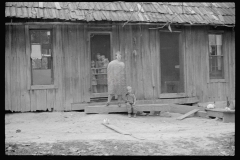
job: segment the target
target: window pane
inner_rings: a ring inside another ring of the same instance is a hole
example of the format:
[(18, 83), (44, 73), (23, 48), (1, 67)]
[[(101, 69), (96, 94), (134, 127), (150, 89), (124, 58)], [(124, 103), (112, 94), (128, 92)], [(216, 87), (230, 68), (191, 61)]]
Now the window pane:
[(40, 69), (36, 70), (32, 70), (33, 85), (50, 85), (51, 83), (51, 69), (41, 70), (43, 69)]
[(223, 56), (215, 56), (213, 57), (209, 57), (210, 69), (210, 78), (213, 79), (222, 79), (225, 77), (223, 76), (224, 74), (223, 60)]
[(209, 45), (216, 45), (216, 39), (214, 34), (209, 34)]
[(51, 48), (51, 32), (47, 30), (32, 30), (30, 31), (31, 39), (31, 50), (32, 70), (32, 85), (49, 85), (53, 83), (52, 59)]
[(220, 45), (215, 46), (217, 47), (217, 55), (222, 55), (222, 46)]
[(42, 43), (45, 44), (49, 44), (50, 42), (50, 31), (42, 31), (41, 33)]
[(40, 38), (41, 40), (40, 36), (40, 32), (36, 30), (31, 30), (30, 33), (31, 39), (31, 43), (40, 43)]
[(217, 50), (215, 45), (211, 45), (210, 48), (209, 53), (210, 51), (210, 55), (217, 55)]
[(222, 35), (216, 35), (216, 45), (222, 45)]

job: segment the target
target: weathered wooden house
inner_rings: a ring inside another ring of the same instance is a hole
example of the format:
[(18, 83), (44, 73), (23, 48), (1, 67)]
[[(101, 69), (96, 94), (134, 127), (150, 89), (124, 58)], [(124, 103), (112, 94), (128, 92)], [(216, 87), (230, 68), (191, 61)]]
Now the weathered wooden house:
[(104, 79), (107, 75), (102, 66), (96, 66), (96, 58), (98, 53), (110, 61), (115, 59), (114, 53), (119, 50), (122, 54), (123, 61), (126, 67), (126, 84), (132, 86), (139, 101), (153, 100), (160, 102), (167, 99), (176, 101), (196, 99), (200, 102), (205, 102), (217, 100), (235, 99), (235, 3), (200, 3), (134, 2), (130, 3), (126, 2), (6, 2), (5, 7), (5, 110), (25, 112), (25, 111), (48, 110), (54, 109), (58, 111), (75, 110), (94, 99), (107, 96), (107, 86)]

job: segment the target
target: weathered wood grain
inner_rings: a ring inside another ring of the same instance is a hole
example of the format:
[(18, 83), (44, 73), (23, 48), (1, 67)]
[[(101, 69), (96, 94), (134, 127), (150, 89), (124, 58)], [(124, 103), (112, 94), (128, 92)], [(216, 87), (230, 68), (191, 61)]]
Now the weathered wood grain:
[(56, 64), (55, 69), (56, 67), (56, 72), (55, 74), (57, 78), (57, 88), (55, 93), (56, 95), (56, 104), (54, 110), (60, 111), (58, 110), (63, 110), (63, 103), (64, 101), (62, 93), (63, 92), (62, 88), (63, 84), (62, 78), (63, 80), (62, 68), (63, 70), (62, 56), (63, 58), (62, 45), (62, 27), (59, 25), (53, 27), (55, 35), (54, 33), (53, 36), (53, 54), (55, 54), (56, 60)]
[(47, 109), (46, 106), (46, 90), (35, 90), (36, 95), (35, 93), (37, 100), (37, 106), (36, 110), (40, 110), (45, 111)]
[(142, 46), (141, 44), (142, 50), (142, 63), (143, 73), (144, 97), (146, 99), (153, 99), (153, 93), (152, 74), (152, 68), (151, 64), (152, 64), (150, 48), (149, 47), (149, 33), (148, 26), (144, 26), (143, 28), (142, 39)]
[(55, 89), (50, 89), (46, 90), (46, 109), (48, 109), (48, 111), (52, 111), (51, 110), (56, 108), (55, 103), (56, 105), (56, 98)]
[(17, 107), (18, 105), (18, 99), (20, 98), (18, 94), (17, 96), (17, 89), (18, 91), (17, 85), (17, 81), (15, 80), (19, 79), (17, 77), (16, 71), (17, 73), (17, 53), (16, 55), (17, 48), (16, 43), (17, 45), (17, 32), (16, 28), (18, 27), (12, 26), (12, 32), (11, 37), (12, 35), (11, 47), (12, 45), (11, 54), (11, 96), (15, 98), (12, 98), (11, 105), (12, 105), (11, 107), (13, 111), (18, 111)]
[(31, 107), (31, 111), (36, 111), (37, 109), (37, 99), (38, 101), (37, 97), (36, 90), (30, 90), (30, 98), (31, 102), (30, 100)]
[(13, 26), (5, 26), (5, 110), (11, 110), (12, 112), (11, 103), (11, 47), (12, 49), (11, 42), (12, 39), (11, 34), (12, 34), (11, 31), (12, 31), (11, 28)]
[(27, 25), (23, 26), (25, 27), (25, 32), (24, 30), (25, 36), (25, 44), (22, 45), (25, 46), (25, 51), (24, 60), (25, 60), (24, 64), (26, 75), (25, 75), (26, 77), (24, 85), (25, 83), (25, 93), (24, 91), (25, 95), (25, 111), (29, 111), (31, 110), (31, 106), (30, 91), (29, 91), (31, 84), (31, 72), (30, 55), (30, 47), (29, 30), (29, 26)]
[(181, 120), (199, 111), (199, 109), (195, 109), (193, 110), (192, 110), (177, 118), (177, 120)]

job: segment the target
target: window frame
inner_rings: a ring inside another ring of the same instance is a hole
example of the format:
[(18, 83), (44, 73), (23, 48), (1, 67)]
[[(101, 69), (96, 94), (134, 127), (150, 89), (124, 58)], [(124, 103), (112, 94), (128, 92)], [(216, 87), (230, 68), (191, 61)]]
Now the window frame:
[[(26, 25), (25, 27), (26, 45), (26, 52), (28, 60), (28, 61), (27, 65), (29, 70), (28, 71), (28, 84), (27, 86), (28, 90), (45, 89), (54, 89), (58, 88), (56, 84), (57, 84), (56, 73), (56, 66), (55, 68), (56, 62), (56, 56), (54, 52), (54, 30), (52, 25)], [(51, 45), (52, 63), (52, 69), (53, 79), (53, 83), (48, 85), (33, 85), (32, 82), (32, 69), (31, 52), (31, 39), (30, 30), (50, 30), (51, 32)]]
[[(179, 93), (161, 93), (161, 84), (158, 85), (158, 88), (160, 92), (158, 97), (161, 99), (162, 98), (174, 98), (187, 97), (187, 92), (186, 94), (187, 89), (186, 74), (185, 59), (185, 50), (184, 45), (185, 47), (185, 43), (184, 39), (185, 39), (184, 35), (185, 35), (183, 31), (178, 29), (175, 29), (175, 30), (171, 32), (174, 32), (179, 33), (179, 56), (181, 56), (180, 59), (181, 57), (183, 71), (184, 91)], [(158, 80), (160, 83), (161, 77), (160, 72), (161, 74), (161, 69), (160, 65), (161, 57), (159, 53), (158, 62), (159, 60), (158, 71), (159, 75), (158, 76)], [(156, 32), (159, 34), (157, 34), (159, 42), (160, 44), (160, 33), (163, 32), (172, 33), (167, 29), (163, 29)], [(160, 54), (160, 49), (161, 45), (159, 45), (159, 52)]]
[[(227, 69), (226, 55), (225, 51), (225, 47), (224, 40), (225, 42), (224, 35), (224, 31), (221, 30), (217, 31), (213, 31), (211, 30), (207, 32), (207, 72), (208, 70), (207, 75), (207, 83), (218, 83), (218, 82), (222, 83), (226, 83), (227, 81), (226, 77)], [(209, 34), (220, 35), (222, 36), (222, 49), (221, 53), (222, 51), (223, 61), (223, 68), (224, 66), (223, 73), (223, 78), (221, 79), (211, 79), (210, 76), (210, 64), (209, 60), (210, 62), (209, 56), (210, 58), (209, 45)]]
[[(97, 31), (93, 30), (95, 31), (88, 31), (87, 35), (88, 47), (87, 45), (88, 49), (88, 55), (90, 55), (90, 59), (89, 62), (90, 60), (89, 64), (91, 65), (91, 39), (90, 41), (91, 34), (102, 35), (110, 35), (110, 57), (109, 62), (111, 62), (114, 58), (114, 54), (116, 53), (113, 53), (113, 42), (112, 31)], [(90, 79), (90, 96), (91, 98), (100, 97), (107, 97), (108, 93), (107, 95), (107, 92), (101, 93), (93, 93), (91, 88), (92, 86), (92, 82)], [(90, 68), (89, 66), (90, 70), (89, 71), (91, 76), (90, 77), (92, 76), (91, 66)]]

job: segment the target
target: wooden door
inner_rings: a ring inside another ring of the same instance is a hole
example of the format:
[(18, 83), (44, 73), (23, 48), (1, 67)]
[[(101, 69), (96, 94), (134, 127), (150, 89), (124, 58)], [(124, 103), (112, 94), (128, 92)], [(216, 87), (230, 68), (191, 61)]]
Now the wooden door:
[(184, 80), (184, 72), (183, 66), (184, 68), (183, 59), (183, 54), (181, 50), (181, 44), (182, 46), (181, 39), (181, 33), (179, 32), (161, 32), (160, 35), (160, 85), (160, 92), (161, 90), (160, 98), (185, 97)]
[(112, 60), (111, 53), (111, 34), (109, 33), (91, 32), (90, 34), (89, 32), (90, 44), (91, 64), (91, 98), (103, 97), (107, 97), (108, 88), (107, 81), (107, 67), (108, 63)]

